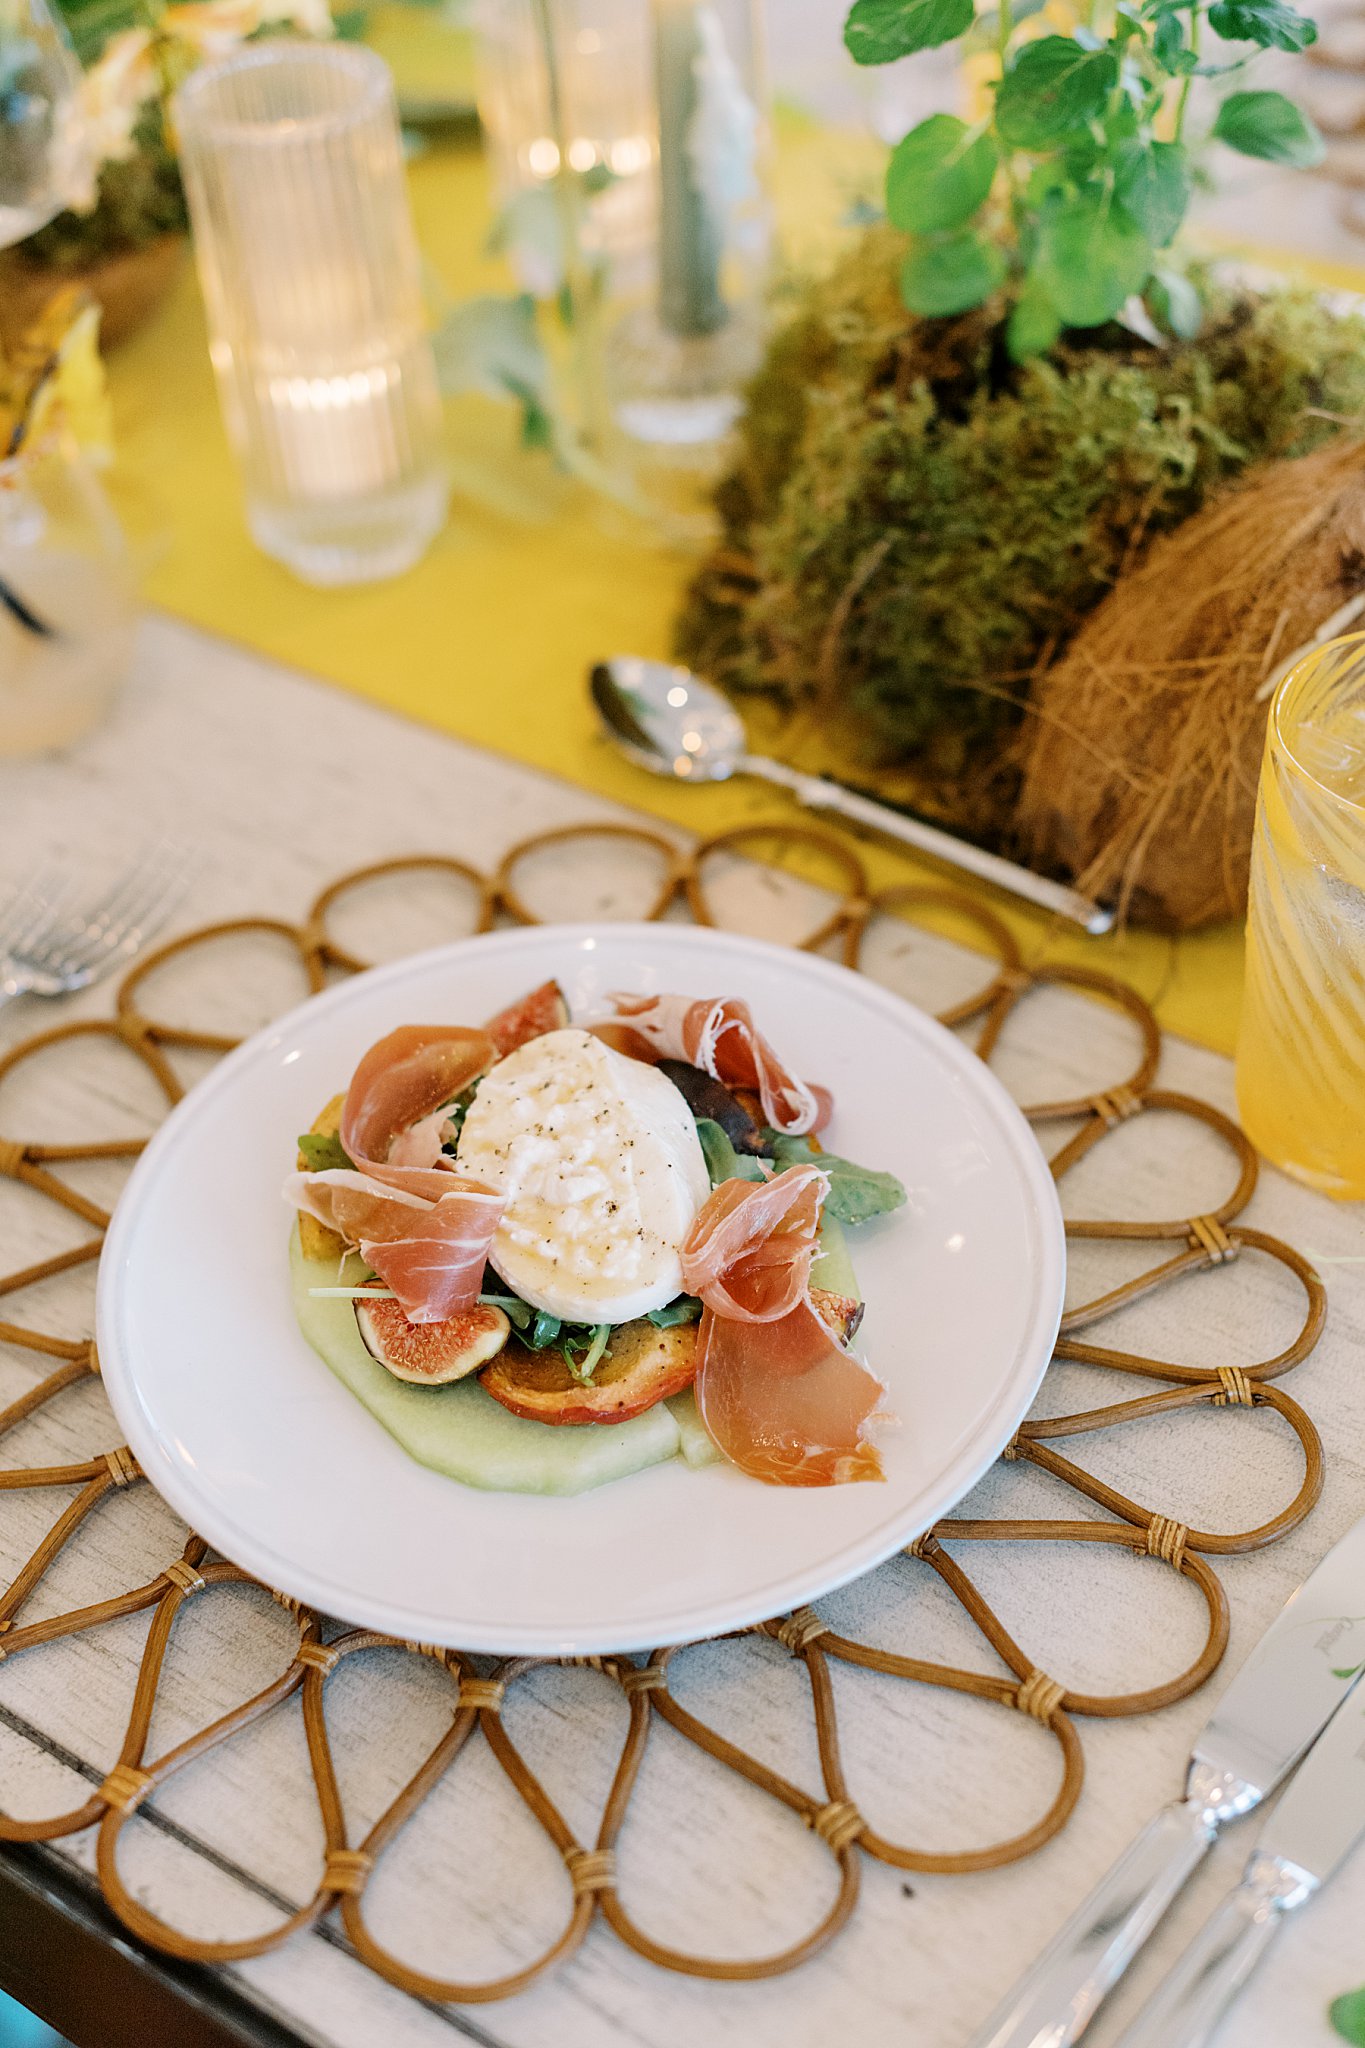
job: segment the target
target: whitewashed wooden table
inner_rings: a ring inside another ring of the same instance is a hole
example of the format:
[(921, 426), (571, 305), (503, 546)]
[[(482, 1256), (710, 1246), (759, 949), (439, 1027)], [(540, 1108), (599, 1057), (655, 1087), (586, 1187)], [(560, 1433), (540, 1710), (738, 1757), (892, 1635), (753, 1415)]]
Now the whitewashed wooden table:
[[(566, 1969), (508, 2003), (440, 2010), (399, 1995), (358, 1964), (332, 1923), (229, 1974), (234, 1992), (300, 2040), (340, 2048), (429, 2048), (457, 2037), (503, 2048), (681, 2048), (682, 2043), (802, 2048), (840, 2038), (867, 2048), (959, 2048), (1152, 1807), (1177, 1791), (1188, 1746), (1218, 1691), (1290, 1590), (1365, 1507), (1365, 1253), (1359, 1208), (1335, 1207), (1267, 1173), (1247, 1218), (1322, 1260), (1332, 1305), (1328, 1336), (1291, 1384), (1324, 1431), (1329, 1479), (1306, 1527), (1264, 1556), (1218, 1561), (1234, 1615), (1229, 1660), (1201, 1697), (1142, 1720), (1079, 1723), (1089, 1769), (1078, 1813), (1060, 1838), (1032, 1860), (984, 1876), (912, 1877), (867, 1861), (855, 1923), (818, 1960), (784, 1979), (728, 1986), (658, 1973), (598, 1928)], [(420, 728), (159, 618), (146, 622), (134, 679), (108, 725), (64, 759), (0, 766), (0, 874), (51, 853), (102, 870), (161, 830), (194, 847), (198, 860), (181, 925), (257, 912), (298, 918), (321, 883), (349, 866), (409, 851), (443, 851), (487, 869), (513, 840), (553, 824), (628, 816), (616, 806)], [(791, 1941), (817, 1918), (833, 1869), (798, 1823), (658, 1729), (619, 1858), (633, 1912), (660, 1938), (716, 1954), (758, 1954)], [(247, 1733), (220, 1762), (177, 1779), (125, 1832), (126, 1869), (136, 1894), (195, 1934), (250, 1932), (312, 1892), (321, 1845), (296, 1708)], [(538, 1953), (563, 1920), (568, 1882), (486, 1756), (464, 1760), (380, 1867), (367, 1901), (376, 1932), (419, 1968), (488, 1977)], [(1056, 1785), (1056, 1746), (1027, 1719), (839, 1667), (834, 1675), (853, 1796), (891, 1838), (953, 1849), (998, 1839), (1040, 1814)], [(1122, 1552), (1048, 1551), (1046, 1560), (976, 1546), (970, 1567), (1028, 1651), (1050, 1672), (1102, 1691), (1150, 1684), (1184, 1666), (1202, 1638), (1203, 1602), (1165, 1569)], [(115, 1756), (146, 1620), (0, 1663), (0, 1800), (22, 1815), (78, 1804)], [(1079, 1455), (1147, 1503), (1207, 1527), (1250, 1527), (1298, 1485), (1294, 1442), (1262, 1414), (1206, 1411), (1091, 1440)], [(1365, 1855), (1288, 1934), (1221, 2036), (1225, 2048), (1329, 2048), (1328, 1999), (1365, 1979)], [(1296, 1328), (1300, 1302), (1286, 1278), (1252, 1259), (1131, 1310), (1107, 1340), (1205, 1364), (1245, 1362), (1279, 1347)], [(329, 1695), (353, 1840), (412, 1768), (448, 1714), (439, 1677), (397, 1657), (391, 1670), (339, 1674)], [(291, 1626), (263, 1597), (244, 1592), (195, 1602), (183, 1618), (151, 1737), (157, 1753), (273, 1675)], [(509, 1703), (510, 1726), (581, 1839), (590, 1839), (624, 1724), (622, 1699), (595, 1673), (541, 1673)], [(800, 1670), (772, 1643), (689, 1654), (675, 1668), (683, 1702), (802, 1783), (819, 1784)], [(1214, 1143), (1173, 1120), (1164, 1146), (1131, 1127), (1077, 1171), (1066, 1191), (1078, 1213), (1161, 1214), (1210, 1206), (1227, 1180)], [(1024, 1010), (999, 1071), (1026, 1096), (1081, 1091), (1113, 1076), (1130, 1026), (1093, 1003), (1049, 992)], [(991, 1655), (929, 1573), (905, 1563), (821, 1605), (829, 1619), (895, 1647), (992, 1669)], [(161, 1568), (175, 1532), (169, 1512), (141, 1487), (114, 1503), (67, 1552), (25, 1619), (94, 1599)], [(0, 1126), (54, 1137), (152, 1112), (152, 1098), (98, 1050), (81, 1073), (54, 1061), (9, 1084)], [(195, 962), (160, 1007), (248, 1030), (296, 993), (284, 959), (242, 944), (239, 962)], [(628, 913), (641, 876), (590, 850), (533, 872), (526, 888), (546, 914)], [(1092, 2038), (1103, 2048), (1241, 1863), (1247, 1832), (1223, 1842)], [(878, 941), (873, 970), (937, 1005), (970, 985), (980, 966), (944, 940), (896, 928)], [(93, 1386), (36, 1418), (0, 1453), (8, 1463), (86, 1456), (113, 1441), (101, 1395)], [(433, 885), (374, 900), (351, 927), (360, 946), (399, 952), (448, 931), (458, 908)], [(776, 937), (797, 936), (810, 891), (736, 861), (722, 879), (726, 920)], [(973, 1513), (1077, 1514), (1076, 1497), (1019, 1465), (997, 1468), (971, 1497)], [(6, 1268), (67, 1241), (49, 1208), (0, 1182)], [(62, 1277), (6, 1311), (66, 1335), (91, 1329), (89, 1272)], [(1230, 1067), (1205, 1050), (1168, 1041), (1161, 1081), (1232, 1108)], [(50, 1498), (0, 1496), (0, 1566), (14, 1569), (54, 1510)], [(1072, 1365), (1042, 1396), (1054, 1411), (1120, 1398), (1128, 1385)], [(1077, 1296), (1133, 1265), (1136, 1248), (1076, 1247)], [(36, 1360), (0, 1345), (0, 1402), (33, 1382)], [(19, 1003), (0, 1016), (0, 1045), (12, 1044), (55, 1013)], [(91, 1844), (79, 1836), (43, 1853), (87, 1869)], [(98, 1014), (110, 998), (96, 989), (60, 1014)], [(113, 1196), (112, 1169), (90, 1168), (81, 1184)], [(1218, 1456), (1234, 1428), (1243, 1456)], [(98, 2041), (124, 2040), (116, 2015)]]

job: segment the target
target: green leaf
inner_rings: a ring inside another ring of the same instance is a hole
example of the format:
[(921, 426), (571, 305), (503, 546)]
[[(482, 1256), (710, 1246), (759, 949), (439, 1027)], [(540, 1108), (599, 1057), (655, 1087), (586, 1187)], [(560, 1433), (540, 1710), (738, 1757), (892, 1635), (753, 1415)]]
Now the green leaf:
[(1236, 92), (1222, 102), (1212, 132), (1215, 137), (1243, 155), (1306, 169), (1322, 162), (1326, 147), (1316, 125), (1287, 96), (1272, 90)]
[(1198, 64), (1198, 56), (1186, 46), (1184, 24), (1175, 13), (1165, 13), (1159, 18), (1152, 40), (1152, 50), (1157, 62), (1172, 76), (1182, 76), (1194, 71)]
[(973, 22), (973, 0), (855, 0), (845, 22), (844, 43), (856, 62), (862, 65), (879, 65), (952, 41), (966, 32)]
[(1063, 323), (1055, 306), (1034, 280), (1030, 279), (1019, 299), (1011, 310), (1006, 327), (1006, 339), (1009, 355), (1014, 362), (1021, 362), (1045, 353), (1059, 337)]
[(779, 1167), (814, 1164), (829, 1176), (829, 1189), (821, 1212), (850, 1227), (902, 1206), (907, 1199), (905, 1189), (894, 1175), (865, 1167), (828, 1152), (814, 1150), (808, 1138), (783, 1134), (774, 1130), (765, 1130), (764, 1137)]
[(1348, 1680), (1354, 1678), (1363, 1667), (1359, 1666), (1335, 1669), (1332, 1675), (1341, 1680)]
[(1118, 76), (1117, 60), (1109, 48), (1087, 49), (1072, 37), (1049, 36), (1025, 45), (998, 89), (995, 126), (1009, 145), (1030, 149), (1044, 148), (1101, 112)]
[(646, 1312), (646, 1318), (657, 1328), (668, 1328), (697, 1321), (702, 1313), (702, 1304), (700, 1300), (688, 1295), (681, 1295), (664, 1307)]
[(535, 1312), (520, 1297), (494, 1292), (481, 1292), (478, 1297), (479, 1304), (494, 1306), (502, 1310), (516, 1329), (523, 1331), (529, 1327)]
[(561, 1320), (542, 1310), (538, 1310), (526, 1340), (531, 1347), (538, 1350), (544, 1348), (553, 1343), (559, 1338), (562, 1327)]
[(1152, 249), (1146, 237), (1120, 204), (1099, 188), (1092, 188), (1048, 210), (1041, 223), (1035, 276), (1068, 327), (1096, 327), (1114, 317), (1131, 293), (1142, 290), (1152, 268)]
[(901, 295), (908, 310), (927, 317), (955, 315), (981, 304), (1003, 282), (1007, 265), (1002, 251), (993, 243), (971, 232), (918, 244), (907, 257), (901, 271)]
[(1329, 2017), (1334, 2030), (1347, 2042), (1354, 2044), (1354, 2048), (1365, 2048), (1365, 1987), (1338, 1998), (1330, 2008)]
[(298, 1149), (306, 1163), (307, 1170), (317, 1172), (341, 1169), (352, 1169), (354, 1164), (343, 1148), (339, 1136), (306, 1132), (298, 1137)]
[(1190, 340), (1197, 336), (1203, 324), (1203, 303), (1198, 292), (1187, 276), (1176, 270), (1158, 266), (1148, 287), (1147, 297), (1157, 318), (1176, 338)]
[(935, 114), (914, 127), (894, 150), (888, 168), (886, 182), (886, 211), (893, 225), (911, 234), (929, 234), (960, 228), (979, 210), (989, 193), (998, 163), (998, 149), (989, 132), (973, 133), (962, 120), (947, 114)]
[(756, 1157), (738, 1154), (721, 1125), (710, 1118), (697, 1118), (696, 1129), (713, 1189), (726, 1180), (739, 1179), (757, 1183), (765, 1178), (762, 1166)]
[(1180, 144), (1171, 142), (1130, 142), (1121, 144), (1115, 159), (1115, 194), (1153, 246), (1163, 249), (1172, 241), (1184, 217), (1190, 197), (1191, 182), (1186, 153)]
[[(571, 1376), (581, 1384), (590, 1384), (596, 1367), (607, 1351), (612, 1325), (604, 1323), (592, 1327), (588, 1338), (565, 1335), (562, 1346), (562, 1354)], [(574, 1349), (585, 1340), (588, 1346), (582, 1359), (575, 1359)]]
[(1317, 42), (1317, 26), (1312, 20), (1278, 0), (1215, 0), (1209, 9), (1209, 22), (1219, 36), (1230, 41), (1250, 41), (1263, 48), (1272, 47), (1287, 51), (1302, 51)]

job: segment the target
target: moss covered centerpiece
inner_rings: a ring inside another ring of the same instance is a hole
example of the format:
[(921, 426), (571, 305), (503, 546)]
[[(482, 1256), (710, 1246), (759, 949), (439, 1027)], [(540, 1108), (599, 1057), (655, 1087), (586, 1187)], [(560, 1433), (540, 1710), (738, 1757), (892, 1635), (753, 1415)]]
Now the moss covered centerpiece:
[[(1188, 259), (1177, 242), (1192, 188), (1191, 81), (1205, 72), (1237, 73), (1256, 49), (1303, 50), (1316, 36), (1312, 22), (1278, 0), (1125, 0), (1060, 35), (1037, 14), (975, 20), (972, 0), (855, 0), (845, 38), (859, 62), (880, 63), (964, 36), (989, 39), (993, 72), (977, 122), (933, 114), (894, 149), (886, 176), (886, 219), (864, 230), (826, 278), (800, 287), (750, 394), (737, 463), (718, 491), (724, 537), (696, 580), (678, 631), (682, 657), (744, 697), (768, 748), (1123, 895), (1133, 913), (1182, 924), (1237, 908), (1244, 854), (1192, 912), (1171, 900), (1152, 864), (1162, 853), (1109, 814), (1165, 785), (1150, 763), (1111, 758), (1056, 687), (1044, 688), (1095, 608), (1117, 598), (1154, 538), (1189, 520), (1252, 465), (1304, 456), (1365, 411), (1365, 328), (1304, 289), (1251, 291)], [(1323, 147), (1308, 117), (1278, 91), (1232, 89), (1222, 98), (1210, 133), (1246, 155), (1306, 167)], [(1081, 837), (1040, 827), (1020, 801), (1046, 701), (1051, 792), (1109, 777), (1115, 793)], [(1142, 669), (1141, 646), (1115, 686), (1141, 730), (1144, 692), (1162, 718), (1171, 707)], [(1228, 771), (1253, 784), (1264, 716), (1239, 724), (1241, 753)], [(1214, 839), (1250, 826), (1215, 804), (1207, 822)], [(1331, 578), (1308, 607), (1325, 620), (1343, 596)], [(1213, 63), (1200, 50), (1206, 26), (1231, 43)], [(1256, 645), (1232, 687), (1262, 682)], [(1063, 759), (1057, 728), (1073, 732), (1075, 759)], [(1164, 662), (1199, 659), (1200, 645), (1183, 646)]]

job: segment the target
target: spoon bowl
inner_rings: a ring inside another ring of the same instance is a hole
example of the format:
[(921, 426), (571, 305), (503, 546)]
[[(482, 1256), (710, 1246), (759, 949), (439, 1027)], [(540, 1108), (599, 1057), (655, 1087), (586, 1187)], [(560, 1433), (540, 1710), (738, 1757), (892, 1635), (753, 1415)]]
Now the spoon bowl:
[(746, 744), (743, 724), (721, 693), (683, 667), (624, 655), (595, 665), (590, 674), (590, 692), (607, 733), (631, 760), (659, 775), (696, 782), (728, 780), (745, 762)]

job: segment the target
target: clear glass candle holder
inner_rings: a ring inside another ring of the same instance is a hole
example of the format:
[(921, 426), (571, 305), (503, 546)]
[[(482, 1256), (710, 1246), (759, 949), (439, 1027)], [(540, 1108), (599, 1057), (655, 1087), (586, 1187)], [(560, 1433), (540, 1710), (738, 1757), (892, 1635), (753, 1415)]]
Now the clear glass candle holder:
[(1365, 634), (1331, 642), (1296, 664), (1280, 686), (1272, 706), (1261, 773), (1252, 853), (1246, 985), (1236, 1061), (1237, 1097), (1244, 1126), (1255, 1145), (1286, 1172), (1339, 1199), (1365, 1199)]
[(58, 12), (44, 0), (0, 0), (0, 248), (8, 247), (38, 230), (70, 201), (67, 186), (82, 139), (77, 131), (80, 72)]
[[(509, 229), (505, 238), (527, 288), (545, 295), (546, 251), (565, 250), (564, 280), (575, 302), (574, 341), (593, 350), (597, 402), (577, 409), (619, 462), (705, 471), (713, 465), (742, 405), (742, 390), (760, 356), (772, 231), (767, 176), (768, 128), (760, 18), (755, 0), (479, 0), (480, 108)], [(559, 235), (546, 236), (550, 199), (557, 201)]]
[(390, 73), (377, 55), (356, 46), (275, 41), (247, 48), (193, 75), (177, 96), (175, 117), (226, 428), (243, 470), (250, 529), (261, 548), (313, 584), (346, 584), (393, 576), (416, 562), (444, 521), (447, 501), (438, 389), (407, 194)]
[(98, 721), (125, 677), (130, 663), (136, 622), (135, 582), (125, 539), (99, 481), (84, 457), (62, 437), (52, 437), (0, 463), (0, 758), (29, 755), (73, 743)]

